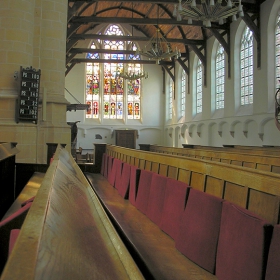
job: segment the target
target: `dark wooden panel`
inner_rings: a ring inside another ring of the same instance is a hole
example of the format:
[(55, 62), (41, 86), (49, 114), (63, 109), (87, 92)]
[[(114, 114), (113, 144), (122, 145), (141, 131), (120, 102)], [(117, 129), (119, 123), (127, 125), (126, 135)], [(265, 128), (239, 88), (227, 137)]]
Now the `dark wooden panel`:
[(136, 147), (136, 130), (116, 130), (116, 145), (118, 146), (135, 149)]

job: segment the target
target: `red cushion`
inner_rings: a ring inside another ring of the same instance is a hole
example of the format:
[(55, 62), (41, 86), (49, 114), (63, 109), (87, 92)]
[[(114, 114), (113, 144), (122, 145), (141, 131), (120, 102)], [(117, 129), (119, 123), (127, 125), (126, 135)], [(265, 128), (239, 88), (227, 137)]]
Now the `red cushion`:
[(10, 234), (11, 230), (21, 228), (29, 209), (32, 204), (32, 202), (29, 203), (22, 207), (16, 212), (4, 220), (0, 222), (0, 252), (1, 250), (0, 259), (0, 271), (2, 271), (4, 264), (5, 264), (8, 257), (9, 250), (9, 246)]
[(136, 202), (136, 197), (139, 181), (140, 176), (141, 172), (142, 171), (135, 166), (131, 166), (130, 175), (129, 192), (129, 202), (133, 205), (135, 206)]
[(118, 159), (111, 157), (109, 157), (108, 162), (108, 176), (107, 178), (110, 184), (113, 186), (115, 181), (116, 169), (116, 164), (114, 164), (114, 161)]
[(20, 232), (20, 229), (13, 229), (13, 231), (12, 229), (10, 233), (9, 246), (9, 255), (10, 255), (12, 251), (16, 241)]
[(105, 153), (103, 153), (102, 156), (101, 170), (100, 171), (101, 175), (105, 176), (104, 175), (105, 171), (105, 166), (107, 163), (107, 154)]
[(182, 217), (178, 236), (175, 240), (176, 248), (191, 260), (213, 274), (215, 270), (215, 264), (217, 245), (219, 234), (220, 225), (223, 200), (219, 198), (194, 189), (190, 189), (186, 207)]
[(107, 156), (107, 164), (105, 165), (104, 176), (104, 177), (108, 179), (109, 178), (109, 174), (111, 173), (113, 162), (113, 157), (108, 155)]
[(120, 189), (121, 182), (121, 178), (123, 163), (122, 161), (116, 158), (113, 163), (113, 167), (115, 174), (114, 178), (110, 178), (112, 179), (112, 186), (113, 186), (118, 189), (119, 187)]
[(33, 202), (33, 201), (35, 198), (35, 196), (34, 196), (30, 198), (25, 201), (21, 204), (21, 206), (25, 206), (27, 204), (31, 202)]
[(280, 279), (280, 231), (280, 225), (275, 225), (273, 231), (273, 233), (270, 247), (269, 252), (265, 279), (268, 280)]
[(129, 187), (130, 177), (131, 169), (131, 165), (127, 163), (123, 163), (123, 166), (121, 176), (120, 183), (119, 185), (117, 180), (116, 183), (116, 188), (117, 188), (120, 195), (124, 198), (128, 198)]
[[(12, 214), (4, 220), (0, 222), (0, 227), (2, 227), (6, 225), (6, 224), (13, 223), (19, 223), (17, 222), (19, 219), (21, 225), (28, 211), (32, 204), (32, 202), (30, 202), (28, 203), (19, 209), (14, 213)], [(14, 228), (19, 228), (15, 226), (14, 226)]]
[(143, 213), (146, 214), (147, 207), (149, 198), (150, 188), (153, 172), (145, 170), (141, 170), (141, 172), (139, 182), (138, 190), (137, 190), (135, 206)]
[(109, 155), (105, 154), (103, 155), (105, 155), (104, 160), (104, 173), (103, 175), (106, 179), (108, 176), (108, 165)]
[(161, 220), (160, 224), (160, 228), (174, 239), (177, 237), (179, 230), (179, 226), (181, 219), (183, 213), (185, 208), (186, 203), (186, 199), (189, 189), (188, 185), (182, 182), (169, 178), (168, 179), (166, 185), (165, 196), (164, 200)]
[(166, 183), (168, 179), (167, 177), (154, 173), (151, 180), (150, 190), (148, 202), (146, 214), (149, 219), (159, 226), (160, 224), (163, 207), (165, 192)]
[(264, 272), (267, 255), (268, 247), (271, 238), (272, 226), (262, 219), (247, 210), (232, 204), (226, 201), (223, 205), (220, 234), (218, 244), (216, 267), (216, 274), (219, 279), (235, 280), (238, 279), (264, 279)]

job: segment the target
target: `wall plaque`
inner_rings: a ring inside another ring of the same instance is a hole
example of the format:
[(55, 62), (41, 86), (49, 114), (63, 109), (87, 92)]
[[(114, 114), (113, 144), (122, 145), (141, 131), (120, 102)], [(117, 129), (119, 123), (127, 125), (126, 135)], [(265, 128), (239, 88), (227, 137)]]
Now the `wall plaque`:
[(17, 122), (22, 121), (29, 121), (33, 122), (37, 124), (38, 114), (39, 92), (40, 86), (40, 82), (41, 70), (37, 70), (31, 67), (23, 68), (21, 65), (20, 72), (20, 89), (18, 103)]

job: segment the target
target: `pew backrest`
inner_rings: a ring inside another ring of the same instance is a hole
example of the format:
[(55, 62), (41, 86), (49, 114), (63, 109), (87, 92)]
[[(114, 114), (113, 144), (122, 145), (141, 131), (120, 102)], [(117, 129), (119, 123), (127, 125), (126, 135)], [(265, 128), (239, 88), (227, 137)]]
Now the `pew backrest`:
[(274, 224), (279, 223), (280, 175), (275, 173), (233, 165), (226, 164), (218, 162), (167, 154), (136, 150), (111, 145), (107, 145), (106, 149), (106, 153), (113, 157), (118, 158), (142, 170), (152, 171), (164, 176), (178, 180), (183, 182), (194, 188), (216, 196), (236, 204), (251, 211)]

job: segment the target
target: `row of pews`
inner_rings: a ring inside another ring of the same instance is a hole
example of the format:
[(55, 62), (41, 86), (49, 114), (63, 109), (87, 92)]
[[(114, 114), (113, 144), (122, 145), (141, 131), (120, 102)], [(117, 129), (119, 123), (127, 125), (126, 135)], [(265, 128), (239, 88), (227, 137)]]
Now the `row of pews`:
[[(278, 269), (280, 245), (279, 211), (280, 185), (280, 175), (275, 172), (262, 170), (213, 160), (161, 152), (137, 150), (102, 144), (95, 146), (95, 161), (97, 173), (83, 173), (70, 154), (63, 147), (58, 147), (54, 159), (43, 178), (35, 198), (21, 205), (18, 211), (23, 211), (22, 207), (28, 208), (26, 217), (15, 235), (11, 235), (13, 245), (0, 279), (169, 279), (279, 279)], [(242, 271), (242, 276), (237, 277), (234, 271)]]
[(153, 152), (160, 153), (183, 156), (219, 162), (241, 166), (280, 174), (280, 147), (257, 147), (237, 146), (215, 147), (203, 146), (187, 145), (183, 148), (173, 147), (168, 147), (156, 145), (140, 145), (140, 149)]
[[(280, 275), (278, 263), (280, 258), (280, 225), (273, 224), (244, 208), (218, 197), (196, 189), (192, 186), (159, 173), (141, 168), (119, 158), (123, 158), (140, 163), (136, 156), (142, 155), (144, 161), (149, 161), (148, 153), (142, 153), (119, 147), (107, 146), (106, 154), (103, 155), (103, 162), (101, 174), (86, 174), (100, 200), (131, 253), (147, 279), (267, 279), (278, 279)], [(153, 161), (157, 162), (157, 157), (153, 156)], [(111, 156), (114, 152), (118, 157)]]

